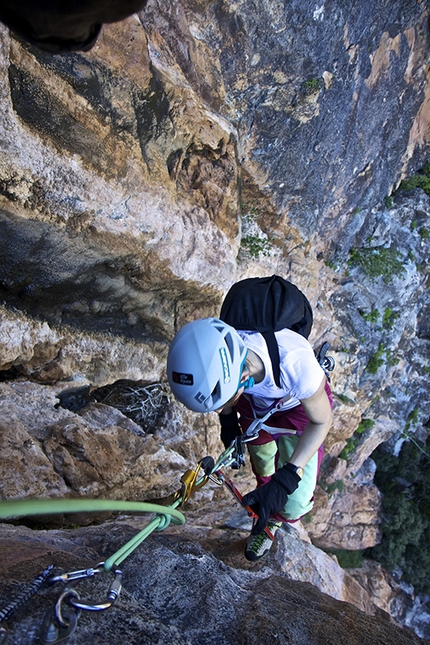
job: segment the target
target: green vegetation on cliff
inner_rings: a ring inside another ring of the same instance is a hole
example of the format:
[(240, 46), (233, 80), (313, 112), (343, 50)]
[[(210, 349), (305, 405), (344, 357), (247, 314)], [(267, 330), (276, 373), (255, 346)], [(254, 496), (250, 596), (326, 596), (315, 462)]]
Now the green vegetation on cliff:
[(417, 188), (423, 189), (426, 194), (430, 195), (430, 163), (428, 163), (416, 174), (406, 179), (402, 180), (397, 190), (411, 190)]
[(425, 445), (412, 441), (404, 441), (398, 457), (386, 452), (381, 446), (371, 455), (377, 465), (375, 483), (383, 494), (382, 539), (380, 544), (368, 550), (367, 555), (378, 561), (388, 570), (402, 569), (404, 581), (411, 582), (418, 593), (430, 594), (430, 580), (428, 574), (430, 567), (430, 435)]
[(397, 249), (393, 248), (377, 247), (371, 247), (367, 248), (355, 248), (351, 249), (348, 263), (350, 267), (359, 266), (372, 280), (382, 276), (385, 283), (389, 283), (393, 276), (402, 274), (405, 270), (404, 261)]

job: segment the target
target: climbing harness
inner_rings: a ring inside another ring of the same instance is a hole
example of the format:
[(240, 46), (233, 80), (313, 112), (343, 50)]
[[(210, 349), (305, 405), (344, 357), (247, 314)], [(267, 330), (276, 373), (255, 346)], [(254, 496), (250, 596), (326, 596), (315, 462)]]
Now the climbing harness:
[[(224, 485), (242, 505), (242, 496), (232, 481), (227, 477), (222, 469), (228, 467), (239, 468), (245, 464), (244, 451), (244, 443), (253, 439), (258, 434), (259, 426), (257, 422), (252, 431), (238, 437), (232, 443), (220, 456), (216, 464), (212, 457), (208, 456), (199, 461), (194, 469), (188, 469), (181, 478), (181, 488), (174, 494), (173, 503), (169, 506), (138, 502), (92, 499), (37, 499), (9, 500), (0, 502), (0, 520), (12, 517), (58, 513), (109, 511), (138, 512), (152, 513), (153, 517), (143, 529), (105, 561), (89, 568), (57, 574), (53, 571), (54, 565), (49, 566), (21, 593), (0, 611), (0, 623), (10, 619), (23, 604), (45, 584), (64, 583), (64, 587), (53, 607), (46, 612), (41, 626), (40, 641), (43, 645), (54, 645), (66, 639), (73, 634), (77, 627), (82, 611), (104, 611), (113, 605), (120, 594), (122, 574), (119, 565), (154, 531), (163, 531), (171, 522), (182, 526), (185, 522), (185, 516), (177, 509), (185, 504), (194, 492), (198, 490), (210, 480), (218, 485)], [(84, 601), (75, 587), (77, 582), (107, 574), (114, 576), (102, 601)], [(7, 641), (7, 630), (0, 624), (0, 645)], [(250, 507), (244, 506), (252, 518), (259, 518)], [(263, 423), (266, 417), (256, 421)], [(268, 536), (273, 537), (267, 528)]]

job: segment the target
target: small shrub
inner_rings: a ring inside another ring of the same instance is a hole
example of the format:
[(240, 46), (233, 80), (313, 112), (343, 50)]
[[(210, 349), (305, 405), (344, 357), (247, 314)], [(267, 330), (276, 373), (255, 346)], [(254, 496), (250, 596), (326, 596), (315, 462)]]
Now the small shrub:
[(392, 196), (387, 195), (384, 199), (384, 203), (387, 209), (389, 210), (393, 208), (395, 204), (394, 205), (394, 200)]
[(353, 437), (348, 438), (346, 444), (342, 450), (339, 455), (340, 458), (343, 459), (347, 460), (350, 454), (355, 451), (355, 450), (358, 445), (360, 440), (360, 436), (355, 434), (351, 436)]
[(170, 390), (167, 383), (153, 383), (135, 382), (128, 380), (119, 380), (112, 384), (104, 386), (93, 391), (92, 395), (95, 400), (99, 402), (113, 407), (119, 410), (126, 416), (131, 419), (143, 429), (144, 433), (153, 434), (157, 428), (157, 423), (167, 407), (170, 395)]
[(386, 349), (383, 343), (381, 342), (378, 347), (378, 349), (370, 358), (366, 367), (366, 370), (371, 374), (376, 374), (380, 367), (384, 364), (386, 357)]
[(420, 227), (419, 233), (422, 239), (425, 241), (429, 238), (430, 232), (428, 228), (426, 227), (422, 227), (421, 229)]
[(248, 251), (252, 258), (258, 259), (260, 255), (269, 256), (272, 250), (272, 246), (268, 238), (261, 237), (255, 234), (249, 234), (244, 236), (241, 240), (241, 247)]
[(336, 396), (342, 403), (347, 404), (354, 402), (347, 396), (341, 393), (336, 393)]
[(345, 484), (343, 480), (337, 480), (331, 484), (327, 485), (325, 488), (325, 490), (329, 496), (334, 492), (337, 491), (341, 494), (345, 488)]
[(240, 245), (242, 250), (248, 253), (253, 258), (258, 259), (260, 255), (269, 256), (272, 250), (272, 244), (269, 238), (263, 234), (259, 227), (258, 222), (259, 217), (263, 214), (254, 204), (249, 205), (243, 204), (242, 207), (243, 211), (242, 216), (242, 225), (243, 231)]
[(372, 323), (376, 323), (378, 320), (380, 316), (380, 312), (376, 309), (372, 309), (372, 311), (368, 313), (360, 312), (362, 311), (359, 312), (366, 322)]
[(372, 280), (383, 276), (384, 282), (389, 283), (393, 276), (402, 274), (405, 270), (403, 262), (398, 251), (393, 248), (375, 247), (373, 248), (355, 248), (351, 249), (348, 264), (351, 266), (356, 266), (361, 267), (364, 271)]
[(399, 191), (406, 190), (411, 190), (417, 188), (421, 188), (426, 194), (430, 195), (430, 164), (428, 164), (417, 174), (413, 175), (409, 178), (403, 180), (400, 184), (398, 189)]
[(363, 565), (363, 551), (334, 550), (330, 550), (328, 553), (335, 555), (337, 559), (340, 566), (345, 569), (352, 568), (361, 568)]
[(400, 314), (398, 312), (394, 312), (391, 308), (387, 307), (384, 312), (382, 319), (382, 324), (384, 328), (388, 329), (392, 329), (394, 324), (395, 320), (399, 318)]
[(302, 90), (303, 94), (310, 96), (310, 95), (315, 94), (321, 90), (322, 84), (322, 78), (315, 77), (310, 79), (303, 82), (302, 86)]
[(340, 453), (339, 457), (346, 460), (352, 452), (354, 452), (360, 442), (362, 434), (367, 430), (371, 429), (375, 424), (375, 420), (368, 418), (363, 418), (359, 424), (356, 430), (352, 436), (348, 438), (346, 444)]
[(339, 267), (338, 266), (335, 262), (330, 260), (326, 260), (324, 263), (327, 267), (332, 269), (336, 271), (337, 271)]
[(373, 428), (375, 424), (375, 420), (368, 418), (363, 418), (359, 424), (357, 428), (356, 433), (360, 435), (364, 433), (367, 430), (369, 430)]

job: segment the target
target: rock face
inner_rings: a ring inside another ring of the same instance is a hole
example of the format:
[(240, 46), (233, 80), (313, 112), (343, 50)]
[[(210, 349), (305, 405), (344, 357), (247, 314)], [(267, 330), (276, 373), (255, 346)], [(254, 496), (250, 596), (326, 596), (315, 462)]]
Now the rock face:
[[(372, 615), (376, 606), (390, 613), (397, 588), (378, 604), (378, 584), (369, 585), (369, 576), (348, 577), (320, 548), (360, 550), (379, 542), (380, 495), (373, 482), (372, 452), (384, 441), (395, 447), (406, 431), (416, 438), (427, 436), (430, 411), (428, 379), (430, 199), (421, 190), (393, 193), (402, 178), (420, 168), (429, 155), (428, 9), (425, 3), (398, 0), (346, 7), (338, 0), (323, 3), (238, 0), (234, 4), (197, 0), (166, 4), (151, 0), (140, 14), (105, 28), (90, 53), (54, 56), (19, 42), (0, 24), (0, 297), (1, 496), (5, 498), (83, 496), (155, 500), (167, 497), (178, 487), (181, 474), (204, 455), (221, 452), (216, 417), (191, 414), (166, 396), (157, 409), (156, 426), (144, 426), (94, 397), (96, 390), (124, 379), (143, 388), (156, 382), (164, 386), (168, 343), (181, 324), (204, 315), (217, 315), (225, 291), (239, 278), (277, 272), (303, 288), (313, 307), (315, 320), (311, 341), (317, 347), (327, 338), (337, 365), (331, 380), (336, 409), (314, 507), (300, 541), (285, 533), (270, 571), (247, 572), (242, 592), (238, 586), (234, 545), (192, 532), (187, 535), (163, 538), (161, 545), (173, 571), (182, 553), (184, 568), (205, 561), (214, 578), (223, 572), (229, 600), (239, 599), (260, 618), (263, 606), (251, 599), (258, 584), (269, 606), (285, 593), (285, 578), (311, 585)], [(149, 643), (159, 629), (166, 642), (205, 642), (201, 631), (177, 618), (167, 621), (160, 598), (157, 609), (135, 619)], [(338, 616), (338, 604), (296, 585), (286, 611), (309, 591), (315, 616), (337, 633), (329, 614)], [(395, 628), (384, 618), (379, 629), (372, 617), (373, 642), (413, 642), (414, 635), (385, 631)], [(309, 626), (302, 632), (291, 623), (291, 632), (279, 632), (284, 642), (321, 642)], [(348, 640), (371, 638), (353, 608), (341, 606), (357, 629)], [(29, 529), (16, 530), (6, 563), (6, 576)], [(219, 623), (209, 609), (210, 623), (229, 643), (227, 612)], [(136, 577), (126, 608), (135, 607), (145, 596)], [(77, 517), (42, 521), (57, 528), (87, 521)], [(237, 475), (244, 491), (254, 486), (248, 470)], [(211, 514), (211, 526), (232, 522), (219, 510)], [(205, 490), (199, 499), (203, 505), (219, 498)], [(93, 539), (93, 529), (81, 529), (78, 540)], [(276, 630), (269, 612), (260, 625)], [(253, 617), (248, 626), (264, 642)], [(216, 597), (207, 595), (207, 607), (216, 607)], [(152, 571), (159, 566), (146, 549)], [(105, 551), (93, 542), (94, 556)], [(37, 552), (31, 568), (37, 573)]]
[[(395, 643), (399, 645), (417, 645), (424, 642), (411, 631), (394, 625), (386, 614), (369, 615), (346, 602), (341, 602), (320, 591), (312, 584), (296, 581), (278, 565), (285, 554), (294, 550), (295, 538), (288, 534), (280, 540), (279, 555), (273, 555), (266, 565), (252, 569), (238, 566), (230, 533), (227, 545), (234, 560), (227, 565), (213, 555), (214, 541), (212, 536), (210, 552), (184, 533), (172, 535), (166, 534), (151, 535), (127, 560), (127, 564), (122, 568), (124, 588), (114, 606), (103, 612), (84, 611), (76, 630), (68, 641), (76, 645), (87, 643), (102, 633), (104, 643), (117, 642), (118, 634), (129, 644), (176, 643), (203, 644), (213, 642), (214, 636), (221, 643), (262, 643), (275, 638), (277, 642), (307, 645), (337, 641), (360, 645)], [(4, 525), (0, 532), (2, 552), (7, 554), (7, 565), (2, 558), (1, 578), (5, 585), (1, 594), (2, 601), (11, 602), (13, 591), (24, 589), (31, 575), (37, 575), (54, 560), (57, 566), (54, 573), (92, 567), (115, 552), (137, 533), (137, 528), (126, 521), (67, 532), (53, 531), (49, 533)], [(51, 609), (64, 588), (63, 583), (42, 587), (25, 610), (21, 609), (10, 623), (9, 639), (16, 645), (39, 642), (44, 615)], [(114, 574), (103, 574), (83, 580), (74, 587), (82, 603), (103, 603)], [(359, 590), (359, 585), (350, 580), (351, 592)], [(354, 597), (357, 603), (366, 599), (361, 591), (361, 598)]]

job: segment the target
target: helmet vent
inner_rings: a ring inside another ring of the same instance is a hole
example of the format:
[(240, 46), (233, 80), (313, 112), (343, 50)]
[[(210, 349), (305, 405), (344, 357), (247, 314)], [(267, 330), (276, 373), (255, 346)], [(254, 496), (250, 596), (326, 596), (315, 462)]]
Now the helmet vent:
[(229, 352), (231, 361), (234, 362), (234, 353), (235, 355), (234, 349), (234, 345), (233, 341), (232, 336), (229, 332), (228, 334), (226, 334), (224, 339)]
[(211, 393), (212, 405), (216, 405), (219, 400), (220, 400), (221, 396), (221, 390), (219, 382), (218, 382)]

